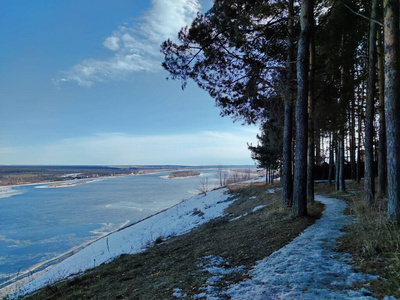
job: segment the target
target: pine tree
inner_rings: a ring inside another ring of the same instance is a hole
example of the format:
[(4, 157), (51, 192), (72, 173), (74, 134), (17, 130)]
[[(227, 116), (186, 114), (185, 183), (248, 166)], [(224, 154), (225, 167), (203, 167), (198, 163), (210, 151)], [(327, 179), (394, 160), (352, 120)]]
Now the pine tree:
[(400, 84), (400, 44), (399, 17), (399, 2), (396, 0), (384, 0), (384, 37), (385, 59), (385, 109), (387, 140), (387, 153), (388, 193), (388, 220), (395, 222), (400, 222)]
[(294, 214), (297, 216), (302, 216), (307, 215), (307, 151), (308, 131), (307, 127), (308, 123), (307, 112), (308, 103), (309, 73), (310, 53), (309, 48), (312, 31), (314, 2), (313, 0), (303, 0), (301, 4), (300, 22), (301, 26), (301, 31), (298, 44), (297, 65), (297, 96), (295, 110), (296, 136), (295, 162), (294, 175), (293, 205)]

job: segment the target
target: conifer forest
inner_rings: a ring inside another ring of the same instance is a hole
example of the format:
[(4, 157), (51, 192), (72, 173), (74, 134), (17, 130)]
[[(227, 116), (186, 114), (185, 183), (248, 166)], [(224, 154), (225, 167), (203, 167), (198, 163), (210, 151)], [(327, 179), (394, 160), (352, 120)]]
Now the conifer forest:
[(295, 216), (307, 215), (307, 203), (314, 202), (314, 179), (319, 166), (327, 170), (327, 179), (339, 191), (346, 191), (346, 179), (364, 185), (364, 199), (368, 206), (385, 201), (387, 219), (391, 222), (400, 222), (400, 62), (399, 1), (393, 0), (290, 0), (280, 1), (216, 0), (210, 10), (203, 14), (198, 14), (193, 23), (179, 32), (177, 41), (167, 40), (160, 46), (164, 57), (163, 67), (169, 72), (169, 79), (180, 80), (183, 90), (191, 79), (214, 98), (222, 116), (230, 116), (236, 121), (249, 124), (259, 124), (261, 131), (258, 144), (248, 146), (260, 167), (268, 169), (280, 169), (283, 189), (283, 204), (292, 208)]

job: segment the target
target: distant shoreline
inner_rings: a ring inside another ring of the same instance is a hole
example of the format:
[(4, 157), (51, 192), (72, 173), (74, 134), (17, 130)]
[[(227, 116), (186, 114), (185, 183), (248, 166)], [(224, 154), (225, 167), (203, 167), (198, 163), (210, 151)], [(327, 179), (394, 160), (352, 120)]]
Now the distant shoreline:
[[(0, 188), (2, 188), (9, 187), (7, 188), (17, 187), (37, 185), (55, 185), (49, 188), (62, 187), (66, 183), (77, 180), (85, 181), (81, 183), (87, 183), (92, 182), (98, 179), (102, 179), (118, 177), (132, 176), (147, 175), (168, 172), (173, 170), (169, 170), (165, 169), (167, 170), (142, 170), (136, 173), (124, 174), (108, 175), (102, 176), (98, 176), (83, 178), (69, 179), (53, 181), (43, 180), (45, 181), (30, 182), (26, 182), (18, 184), (5, 184), (1, 182), (0, 183)], [(80, 184), (80, 181), (76, 181), (76, 185)]]
[(186, 171), (178, 171), (172, 172), (168, 175), (168, 179), (176, 179), (181, 178), (196, 177), (201, 175), (201, 173), (199, 172), (197, 172), (190, 170)]

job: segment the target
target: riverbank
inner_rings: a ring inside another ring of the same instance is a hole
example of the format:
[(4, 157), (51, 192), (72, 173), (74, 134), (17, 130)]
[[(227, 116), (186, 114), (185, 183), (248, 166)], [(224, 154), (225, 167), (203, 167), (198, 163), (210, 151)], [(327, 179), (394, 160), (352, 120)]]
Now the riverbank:
[(207, 197), (201, 196), (193, 197), (159, 213), (145, 219), (133, 225), (118, 231), (92, 243), (87, 247), (56, 265), (45, 273), (23, 287), (14, 286), (8, 288), (8, 290), (17, 288), (19, 292), (24, 293), (33, 291), (48, 284), (97, 266), (114, 258), (125, 253), (138, 253), (143, 251), (159, 237), (165, 238), (182, 234), (208, 221), (221, 215), (223, 211), (229, 204), (226, 200), (230, 197), (221, 189), (209, 193)]
[[(197, 260), (193, 260), (193, 253), (198, 253), (199, 257), (211, 254), (236, 257), (236, 259), (229, 258), (230, 263), (240, 266), (264, 257), (266, 252), (277, 250), (296, 236), (306, 227), (314, 222), (315, 218), (292, 220), (287, 212), (280, 210), (276, 200), (280, 198), (280, 192), (274, 193), (267, 193), (263, 184), (259, 183), (255, 186), (246, 188), (236, 184), (228, 194), (226, 188), (210, 192), (206, 196), (202, 195), (191, 198), (141, 222), (119, 231), (100, 240), (59, 264), (40, 277), (34, 280), (20, 291), (28, 292), (73, 274), (80, 273), (84, 270), (107, 262), (106, 266), (122, 264), (118, 258), (115, 262), (111, 260), (124, 253), (129, 254), (137, 253), (132, 256), (135, 260), (145, 256), (145, 265), (156, 264), (150, 268), (156, 271), (158, 262), (164, 264), (166, 256), (173, 266), (169, 267), (172, 277), (178, 276), (177, 268), (192, 268), (199, 280), (207, 280), (207, 276), (201, 271), (196, 271)], [(149, 260), (148, 255), (159, 250), (165, 255), (153, 257), (155, 261)], [(274, 221), (264, 227), (265, 218)], [(140, 277), (134, 280), (141, 285), (145, 284)], [(135, 268), (134, 272), (142, 270), (142, 267)], [(179, 244), (191, 245), (192, 249)], [(190, 274), (187, 279), (194, 279)], [(267, 238), (273, 236), (273, 241)], [(174, 247), (173, 251), (168, 247)], [(218, 235), (214, 234), (217, 229)], [(169, 249), (163, 250), (164, 246)], [(153, 282), (149, 279), (148, 284)]]

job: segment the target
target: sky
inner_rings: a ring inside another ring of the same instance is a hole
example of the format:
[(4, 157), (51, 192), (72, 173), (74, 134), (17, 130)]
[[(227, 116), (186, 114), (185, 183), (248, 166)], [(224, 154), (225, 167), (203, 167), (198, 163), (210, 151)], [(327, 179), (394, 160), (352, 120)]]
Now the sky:
[(179, 81), (167, 80), (168, 74), (161, 66), (163, 58), (160, 52), (160, 44), (168, 38), (175, 40), (180, 28), (190, 24), (198, 11), (205, 11), (211, 7), (212, 0), (42, 0), (0, 1), (0, 165), (114, 165), (167, 164), (193, 165), (228, 164), (254, 164), (246, 143), (256, 143), (256, 135), (259, 131), (256, 126), (244, 126), (228, 117), (221, 117), (213, 99), (192, 81), (183, 92)]

